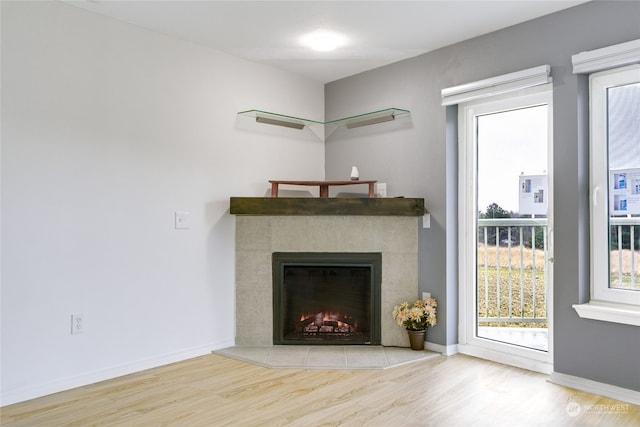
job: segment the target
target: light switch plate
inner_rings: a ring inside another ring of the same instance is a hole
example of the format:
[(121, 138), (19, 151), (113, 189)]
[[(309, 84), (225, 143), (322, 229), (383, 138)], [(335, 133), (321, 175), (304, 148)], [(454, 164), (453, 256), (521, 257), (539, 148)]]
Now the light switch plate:
[(175, 229), (191, 229), (190, 212), (184, 211), (176, 211), (175, 214)]

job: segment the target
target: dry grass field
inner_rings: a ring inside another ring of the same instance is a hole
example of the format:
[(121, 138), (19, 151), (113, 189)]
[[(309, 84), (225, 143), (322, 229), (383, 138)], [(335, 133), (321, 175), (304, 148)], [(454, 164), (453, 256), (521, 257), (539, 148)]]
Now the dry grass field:
[(640, 251), (633, 251), (626, 249), (619, 251), (617, 250), (611, 251), (610, 258), (611, 283), (614, 287), (618, 288), (633, 289), (640, 290)]
[[(535, 256), (536, 269), (544, 269), (544, 251), (541, 249), (522, 248), (522, 254), (519, 246), (512, 246), (510, 253), (508, 247), (504, 246), (499, 246), (497, 251), (495, 246), (490, 245), (486, 247), (486, 253), (487, 265), (490, 267), (496, 267), (499, 259), (499, 267), (508, 268), (510, 259), (511, 268), (519, 270), (522, 259), (522, 264), (525, 269), (531, 269), (533, 264), (533, 260)], [(479, 266), (483, 266), (485, 262), (485, 244), (478, 244), (478, 248), (477, 257)]]
[[(517, 317), (534, 318), (534, 306), (535, 308), (535, 318), (546, 319), (546, 305), (544, 271), (537, 270), (535, 276), (531, 269), (522, 271), (522, 276), (519, 270), (511, 270), (511, 285), (509, 281), (509, 273), (507, 269), (500, 269), (500, 277), (499, 286), (500, 290), (499, 305), (498, 304), (498, 268), (490, 267), (485, 270), (484, 266), (478, 268), (478, 313), (480, 317), (500, 317), (504, 318), (513, 317), (513, 321), (508, 323), (500, 322), (481, 323), (482, 326), (547, 327), (546, 321), (538, 322), (518, 322)], [(535, 306), (534, 299), (534, 278), (535, 277)]]
[[(545, 292), (544, 251), (540, 249), (522, 248), (518, 246), (510, 248), (501, 246), (486, 246), (479, 243), (477, 255), (478, 263), (477, 274), (478, 292), (477, 296), (479, 317), (490, 317), (513, 318), (508, 322), (481, 322), (479, 326), (501, 326), (546, 328), (546, 303)], [(524, 321), (518, 321), (517, 317), (533, 318), (535, 313), (535, 318), (541, 318), (542, 322)], [(533, 268), (535, 260), (535, 272)]]

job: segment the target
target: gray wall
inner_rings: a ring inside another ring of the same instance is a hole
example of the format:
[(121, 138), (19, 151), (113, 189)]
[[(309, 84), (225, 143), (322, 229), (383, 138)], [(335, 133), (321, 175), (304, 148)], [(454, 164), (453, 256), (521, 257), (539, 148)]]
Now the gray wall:
[(326, 145), (326, 179), (346, 178), (352, 164), (359, 167), (361, 177), (387, 182), (389, 196), (424, 197), (426, 206), (431, 214), (431, 227), (420, 232), (420, 291), (430, 291), (440, 301), (439, 324), (430, 333), (428, 340), (445, 346), (457, 343), (457, 242), (455, 109), (441, 107), (440, 89), (544, 64), (551, 64), (554, 90), (555, 255), (554, 276), (554, 371), (640, 391), (640, 366), (636, 360), (640, 350), (640, 335), (637, 327), (578, 318), (571, 305), (589, 300), (588, 178), (587, 77), (572, 75), (571, 56), (577, 53), (640, 38), (640, 2), (592, 2), (416, 57), (328, 84), (325, 93), (326, 119), (330, 119), (392, 106), (411, 109), (410, 118), (360, 129), (337, 131), (328, 138)]

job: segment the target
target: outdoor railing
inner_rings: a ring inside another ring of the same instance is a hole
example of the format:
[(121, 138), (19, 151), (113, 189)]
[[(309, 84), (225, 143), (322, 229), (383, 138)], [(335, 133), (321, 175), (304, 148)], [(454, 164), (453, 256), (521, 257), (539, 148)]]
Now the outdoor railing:
[(478, 219), (477, 286), (477, 309), (479, 325), (494, 326), (500, 325), (507, 326), (546, 327), (547, 318), (546, 293), (548, 249), (547, 218), (495, 218), (495, 219)]
[[(494, 219), (478, 219), (477, 285), (478, 323), (487, 326), (494, 326), (498, 324), (506, 326), (531, 326), (546, 327), (547, 316), (546, 291), (548, 259), (547, 218), (496, 218)], [(640, 217), (610, 217), (610, 241), (611, 246), (609, 263), (611, 287), (640, 290)]]
[(640, 264), (640, 248), (637, 244), (638, 237), (636, 233), (640, 230), (635, 228), (640, 226), (640, 217), (609, 217), (611, 246), (610, 257), (610, 282), (611, 286), (617, 288), (636, 289), (640, 289), (640, 280), (638, 268), (636, 264)]

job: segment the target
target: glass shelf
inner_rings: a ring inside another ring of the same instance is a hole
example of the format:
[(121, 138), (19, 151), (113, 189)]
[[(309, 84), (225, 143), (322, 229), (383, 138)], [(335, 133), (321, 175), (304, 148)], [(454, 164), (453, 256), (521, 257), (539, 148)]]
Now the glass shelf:
[(369, 125), (393, 120), (398, 117), (410, 114), (409, 110), (394, 108), (388, 108), (367, 113), (351, 116), (335, 120), (325, 122), (326, 125), (343, 126), (344, 124), (347, 128), (351, 128)]
[(237, 114), (244, 116), (254, 118), (257, 122), (294, 128), (301, 129), (305, 126), (314, 125), (330, 125), (334, 127), (345, 126), (348, 128), (360, 127), (393, 120), (398, 117), (411, 114), (409, 110), (393, 108), (384, 109), (325, 122), (307, 119), (254, 109), (240, 112)]
[(262, 123), (301, 129), (305, 126), (314, 125), (324, 125), (324, 122), (307, 119), (270, 112), (254, 109), (236, 113), (240, 115), (253, 118), (258, 122)]

